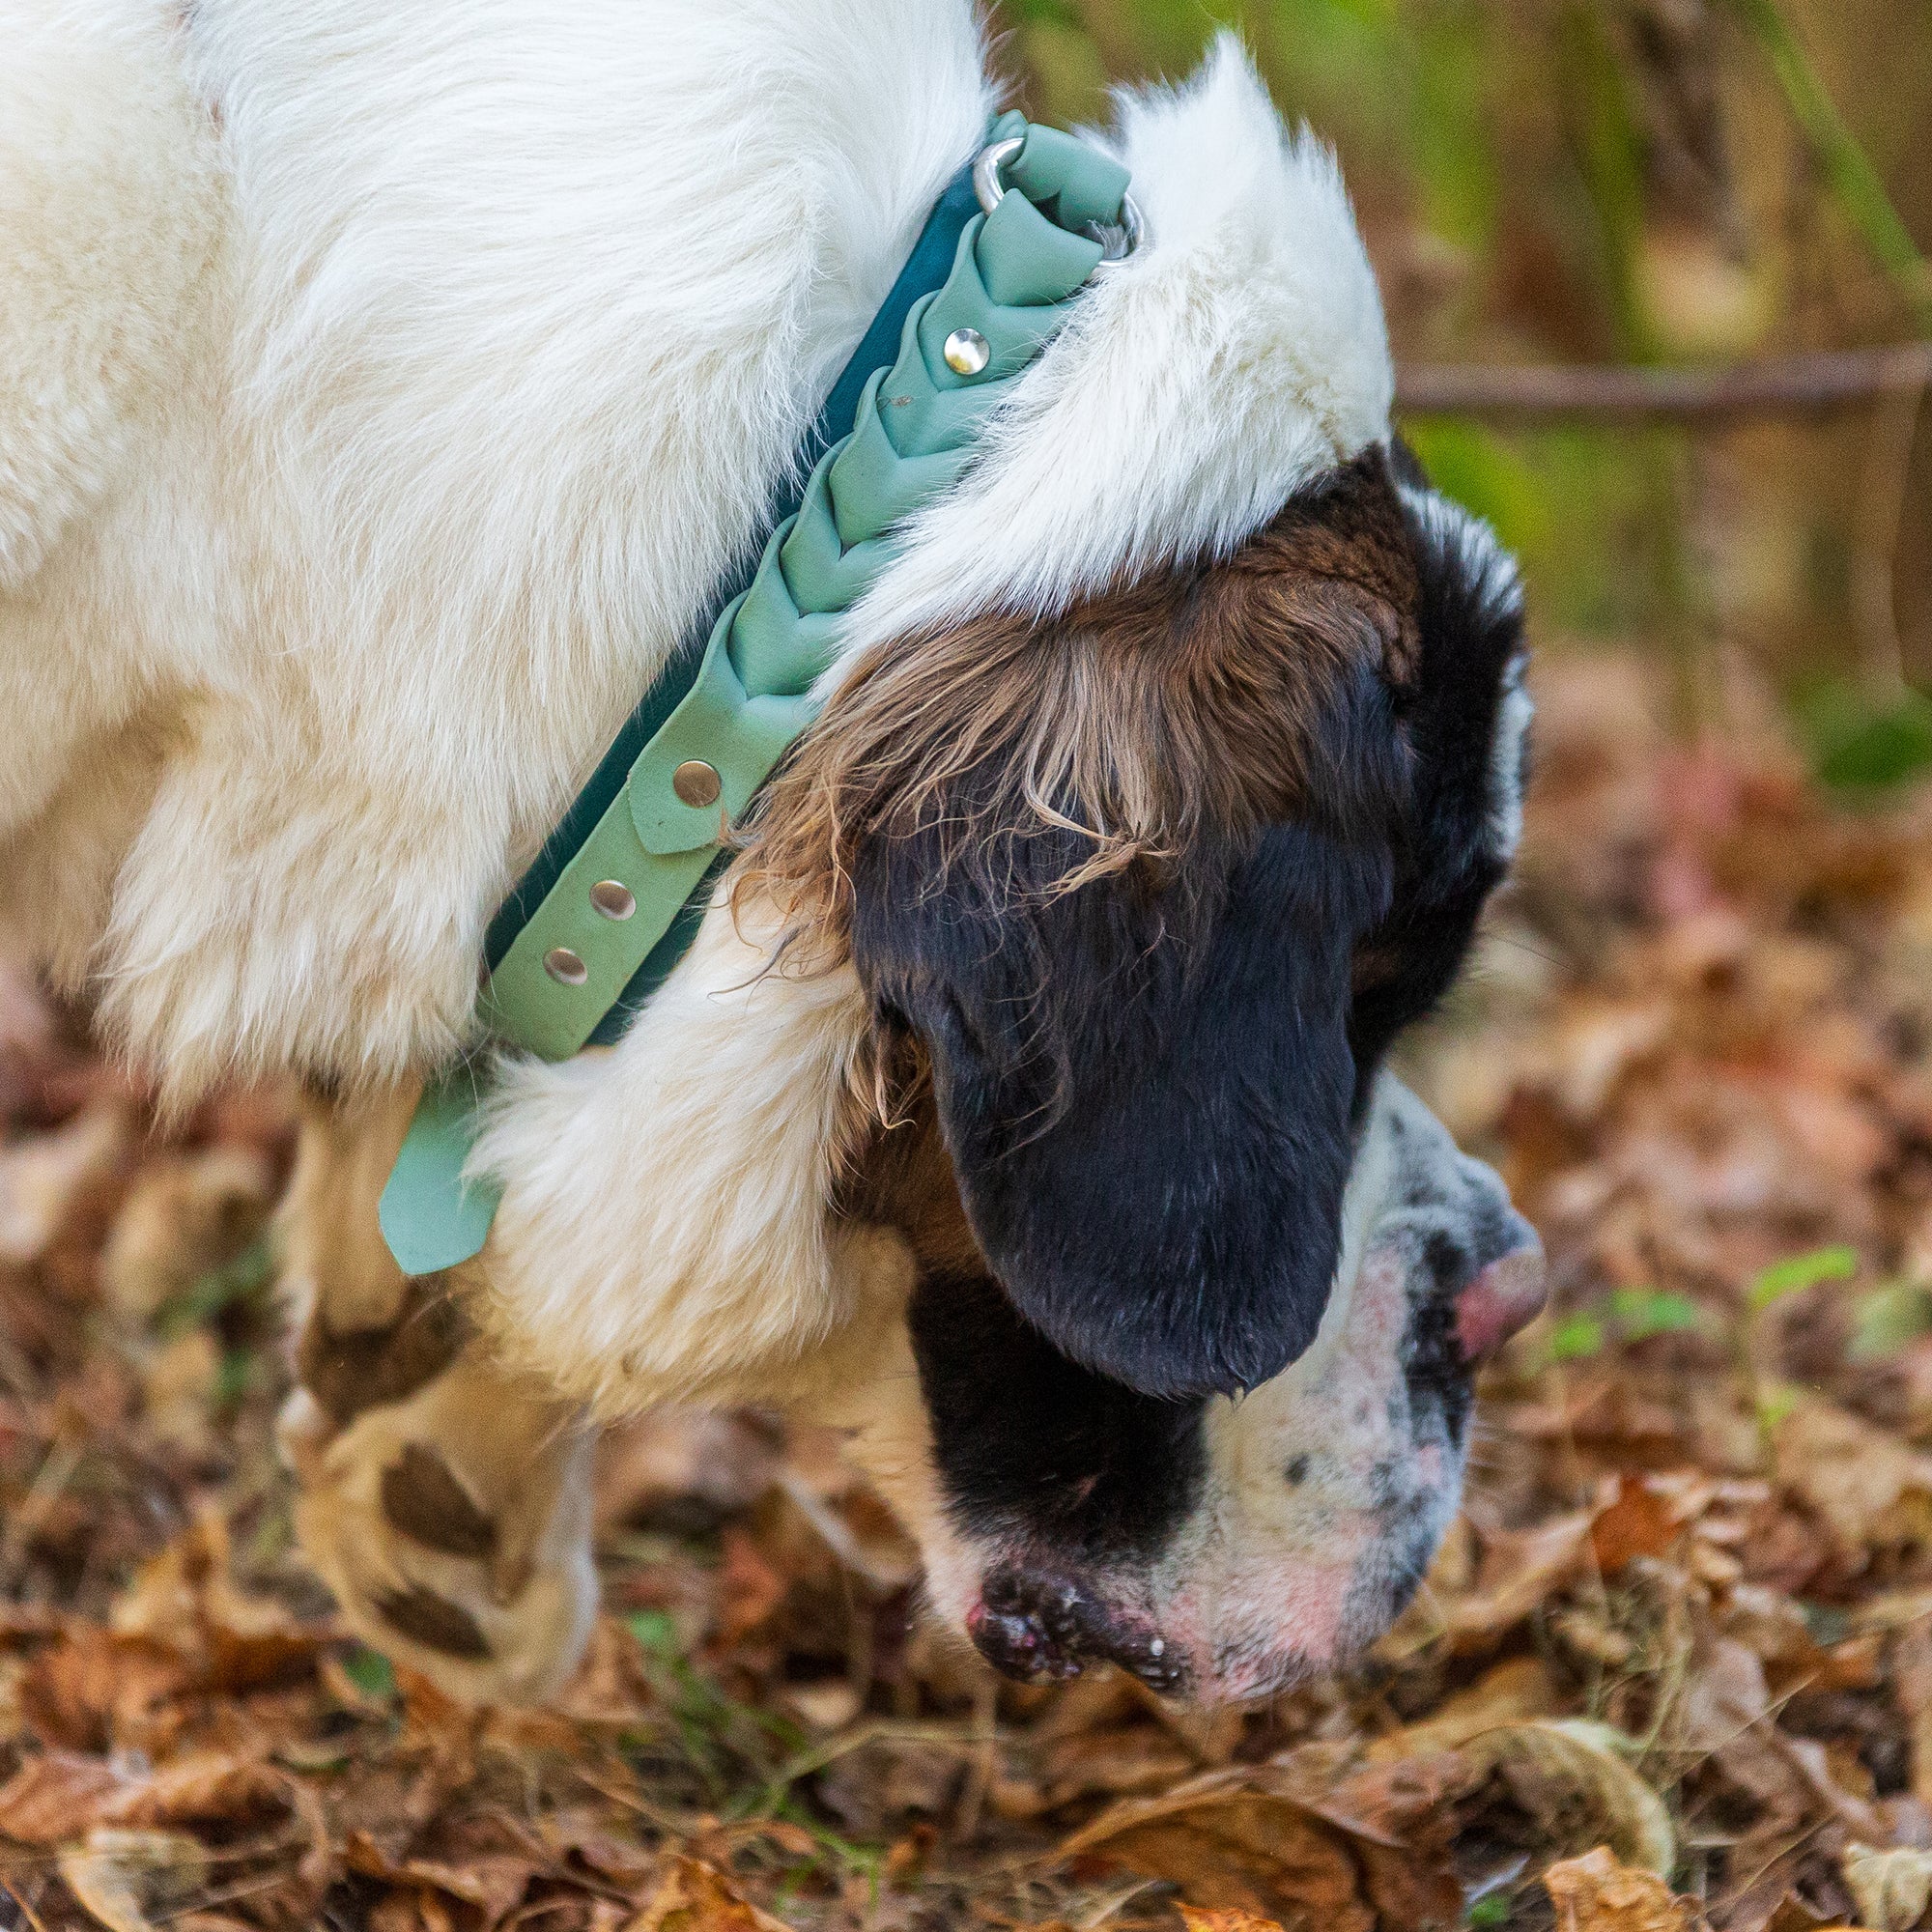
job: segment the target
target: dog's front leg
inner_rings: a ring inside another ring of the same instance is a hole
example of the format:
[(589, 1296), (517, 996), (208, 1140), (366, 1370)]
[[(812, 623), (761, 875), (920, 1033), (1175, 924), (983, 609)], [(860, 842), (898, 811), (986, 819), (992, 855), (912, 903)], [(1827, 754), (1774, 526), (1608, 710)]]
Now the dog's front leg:
[(400, 1274), (379, 1234), (376, 1205), (414, 1100), (410, 1093), (355, 1108), (310, 1102), (281, 1230), (284, 1285), (293, 1323), (297, 1383), (279, 1421), (280, 1445), (301, 1490), (295, 1520), (304, 1552), (337, 1596), (347, 1622), (368, 1642), (469, 1702), (536, 1700), (555, 1690), (579, 1661), (594, 1613), (598, 1589), (590, 1548), (590, 1430), (581, 1411), (500, 1361), (465, 1317), (463, 1271), (412, 1280)]

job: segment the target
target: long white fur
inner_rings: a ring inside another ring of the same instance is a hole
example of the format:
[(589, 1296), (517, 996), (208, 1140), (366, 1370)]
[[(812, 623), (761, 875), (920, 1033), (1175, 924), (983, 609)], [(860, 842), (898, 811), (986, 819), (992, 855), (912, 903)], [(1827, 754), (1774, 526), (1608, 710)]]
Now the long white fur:
[(1185, 88), (1122, 95), (1119, 129), (1109, 143), (1128, 167), (1152, 241), (1127, 262), (1099, 275), (990, 431), (982, 458), (964, 485), (912, 521), (900, 555), (850, 617), (844, 653), (826, 684), (867, 646), (990, 609), (1047, 616), (1122, 578), (1181, 559), (1230, 552), (1272, 516), (1293, 490), (1388, 435), (1393, 376), (1379, 294), (1331, 153), (1308, 135), (1289, 136), (1236, 40), (1224, 34)]
[(778, 929), (721, 906), (705, 920), (692, 952), (616, 1048), (558, 1065), (510, 1065), (473, 1165), (497, 1177), (505, 1189), (474, 1298), (513, 1357), (611, 1414), (657, 1401), (762, 1395), (769, 1379), (828, 1338), (850, 1315), (851, 1289), (836, 1267), (828, 1207), (838, 1147), (851, 1147), (855, 1059), (866, 1032), (867, 1009), (851, 967), (799, 977), (768, 968)]
[[(975, 149), (993, 98), (969, 0), (262, 0), (0, 1), (0, 916), (175, 1097), (286, 1066), (368, 1085), (411, 1080), (469, 1034), (482, 924), (668, 651), (697, 621), (943, 181)], [(1124, 100), (1119, 133), (1153, 240), (1086, 298), (954, 494), (925, 514), (849, 628), (850, 648), (991, 605), (1043, 611), (1122, 573), (1237, 543), (1301, 481), (1385, 432), (1391, 375), (1374, 283), (1329, 157), (1285, 133), (1244, 57), (1225, 41), (1191, 86)], [(568, 1386), (614, 1403), (783, 1362), (823, 1335), (841, 1308), (821, 1223), (863, 1013), (849, 980), (754, 979), (770, 933), (715, 910), (694, 953), (618, 1049), (564, 1068), (513, 1070), (480, 1160), (507, 1182), (499, 1235), (484, 1257), (493, 1321)]]

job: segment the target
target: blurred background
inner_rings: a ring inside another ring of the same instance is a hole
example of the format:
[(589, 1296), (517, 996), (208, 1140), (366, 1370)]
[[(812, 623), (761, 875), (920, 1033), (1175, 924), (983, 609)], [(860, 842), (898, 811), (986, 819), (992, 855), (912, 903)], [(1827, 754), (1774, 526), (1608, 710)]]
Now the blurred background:
[(1474, 406), (1404, 412), (1403, 425), (1439, 482), (1492, 521), (1525, 564), (1544, 648), (1635, 642), (1664, 664), (1682, 726), (1711, 724), (1726, 670), (1763, 678), (1785, 702), (1827, 777), (1854, 788), (1884, 783), (1932, 761), (1932, 711), (1910, 686), (1932, 688), (1932, 411), (1921, 410), (1923, 383), (1875, 382), (1876, 363), (1835, 366), (1854, 393), (1817, 407), (1819, 364), (1784, 364), (1775, 379), (1799, 393), (1773, 407), (1738, 409), (1709, 377), (1649, 409), (1642, 381), (1616, 410), (1555, 409), (1520, 372), (1594, 365), (1713, 372), (1736, 363), (1932, 339), (1932, 8), (1922, 0), (1002, 0), (993, 13), (1032, 114), (1064, 123), (1103, 117), (1113, 81), (1184, 76), (1220, 25), (1242, 32), (1285, 114), (1306, 121), (1338, 149), (1382, 284), (1406, 385), (1425, 401), (1451, 369), (1471, 371)]

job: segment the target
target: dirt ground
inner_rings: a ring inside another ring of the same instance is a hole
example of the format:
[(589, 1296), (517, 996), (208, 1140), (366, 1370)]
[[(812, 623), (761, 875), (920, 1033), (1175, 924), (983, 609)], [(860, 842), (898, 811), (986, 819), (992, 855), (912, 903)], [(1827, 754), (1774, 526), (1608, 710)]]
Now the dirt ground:
[(1542, 667), (1538, 774), (1523, 864), (1464, 990), (1406, 1057), (1411, 1076), (1469, 1147), (1498, 1161), (1550, 1247), (1557, 1300), (1490, 1378), (1468, 1505), (1410, 1613), (1360, 1667), (1243, 1712), (1184, 1713), (1104, 1672), (1054, 1691), (1002, 1689), (917, 1624), (911, 1551), (818, 1440), (784, 1442), (761, 1417), (654, 1418), (606, 1444), (601, 1489), (607, 1613), (581, 1679), (546, 1713), (467, 1713), (342, 1637), (294, 1551), (269, 1429), (282, 1388), (265, 1221), (288, 1162), (288, 1107), (273, 1094), (232, 1098), (170, 1134), (23, 984), (0, 993), (0, 1925), (112, 1927), (739, 1932), (748, 1927), (1190, 1927), (1192, 1932), (1522, 1924), (1605, 1932), (1914, 1925), (1932, 1892), (1932, 793), (1855, 808), (1817, 795), (1747, 689), (1701, 750), (1671, 739), (1657, 691), (1629, 658), (1551, 655)]

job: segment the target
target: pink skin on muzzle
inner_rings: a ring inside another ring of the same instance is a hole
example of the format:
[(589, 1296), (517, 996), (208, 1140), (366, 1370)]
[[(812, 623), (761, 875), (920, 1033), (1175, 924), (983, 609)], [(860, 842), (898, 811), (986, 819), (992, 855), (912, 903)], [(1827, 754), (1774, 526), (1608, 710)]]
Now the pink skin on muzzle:
[(1464, 1359), (1472, 1364), (1486, 1360), (1541, 1313), (1548, 1298), (1548, 1271), (1540, 1241), (1518, 1249), (1485, 1266), (1458, 1296), (1456, 1330)]

